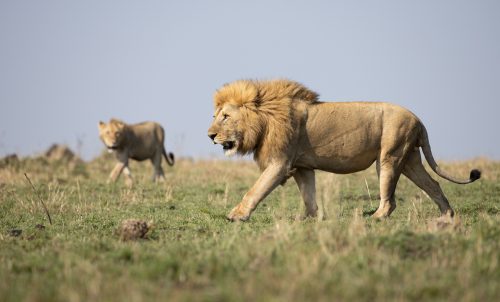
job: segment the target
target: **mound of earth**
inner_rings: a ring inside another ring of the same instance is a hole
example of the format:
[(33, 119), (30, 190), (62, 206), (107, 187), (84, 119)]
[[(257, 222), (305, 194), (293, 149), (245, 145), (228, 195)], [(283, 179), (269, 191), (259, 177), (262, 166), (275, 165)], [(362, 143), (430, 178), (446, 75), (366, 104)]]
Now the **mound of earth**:
[(124, 241), (131, 240), (135, 240), (145, 238), (147, 233), (148, 233), (152, 226), (152, 223), (141, 220), (135, 219), (128, 219), (123, 221), (117, 231), (120, 237)]
[(69, 162), (70, 161), (77, 160), (78, 158), (75, 154), (68, 146), (64, 145), (56, 144), (52, 144), (47, 150), (44, 154), (44, 156), (47, 160), (52, 161), (65, 161)]

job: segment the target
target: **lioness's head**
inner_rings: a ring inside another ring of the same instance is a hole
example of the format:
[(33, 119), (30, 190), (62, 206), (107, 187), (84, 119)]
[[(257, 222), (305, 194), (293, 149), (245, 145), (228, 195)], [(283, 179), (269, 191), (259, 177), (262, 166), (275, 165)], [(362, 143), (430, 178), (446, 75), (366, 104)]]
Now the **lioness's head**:
[(106, 146), (110, 150), (114, 150), (120, 147), (122, 141), (124, 136), (124, 132), (126, 124), (119, 120), (115, 119), (111, 119), (109, 123), (107, 124), (101, 121), (100, 121), (98, 125), (99, 129), (99, 135), (101, 139)]
[(225, 85), (215, 93), (214, 99), (215, 111), (212, 123), (208, 130), (208, 136), (217, 144), (221, 144), (226, 156), (230, 156), (238, 153), (245, 154), (254, 150), (257, 141), (262, 131), (262, 123), (259, 119), (254, 101), (258, 96), (258, 90), (255, 84), (249, 81), (239, 81)]

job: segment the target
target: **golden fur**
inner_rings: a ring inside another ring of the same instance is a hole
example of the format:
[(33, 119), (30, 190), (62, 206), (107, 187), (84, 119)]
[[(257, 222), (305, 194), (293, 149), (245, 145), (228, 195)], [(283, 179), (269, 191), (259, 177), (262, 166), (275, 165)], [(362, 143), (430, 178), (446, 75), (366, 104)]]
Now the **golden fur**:
[(420, 147), (432, 169), (441, 177), (457, 183), (471, 183), (480, 177), (480, 171), (473, 170), (468, 180), (457, 179), (441, 170), (433, 159), (425, 128), (416, 116), (404, 108), (386, 103), (353, 102), (349, 103), (328, 103), (318, 101), (318, 95), (299, 83), (283, 79), (268, 81), (242, 80), (226, 84), (215, 93), (214, 100), (215, 109), (214, 120), (208, 131), (209, 136), (214, 142), (222, 145), (227, 155), (252, 153), (262, 172), (261, 176), (239, 204), (227, 215), (230, 220), (247, 220), (259, 202), (277, 186), (291, 176), (296, 180), (306, 205), (306, 215), (315, 216), (317, 211), (315, 196), (315, 169), (338, 173), (351, 173), (363, 170), (375, 162), (379, 173), (381, 202), (374, 217), (388, 217), (396, 206), (394, 193), (400, 174), (404, 174), (427, 193), (437, 204), (442, 214), (453, 216), (453, 211), (437, 182), (432, 179), (423, 167), (420, 157)]
[(99, 122), (99, 136), (110, 152), (115, 152), (118, 162), (109, 177), (109, 181), (116, 181), (123, 171), (126, 177), (126, 184), (132, 186), (132, 179), (130, 171), (128, 167), (128, 162), (129, 158), (140, 161), (150, 159), (154, 166), (154, 171), (153, 180), (164, 180), (164, 174), (161, 165), (162, 155), (171, 167), (174, 163), (174, 154), (165, 152), (164, 143), (164, 129), (158, 123), (152, 122), (147, 122), (131, 125), (125, 123), (117, 119), (111, 119), (109, 123)]

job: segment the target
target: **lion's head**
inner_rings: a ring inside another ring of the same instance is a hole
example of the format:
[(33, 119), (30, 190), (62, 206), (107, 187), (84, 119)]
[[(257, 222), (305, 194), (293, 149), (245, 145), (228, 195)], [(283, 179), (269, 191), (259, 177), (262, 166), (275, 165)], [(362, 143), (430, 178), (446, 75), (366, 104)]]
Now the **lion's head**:
[(287, 80), (258, 81), (248, 80), (240, 80), (225, 85), (216, 92), (214, 98), (215, 112), (213, 121), (208, 131), (208, 135), (214, 142), (222, 145), (226, 155), (232, 155), (237, 153), (244, 154), (253, 152), (260, 153), (264, 149), (266, 156), (284, 151), (293, 131), (293, 124), (291, 114), (293, 101), (316, 102), (318, 98), (317, 94), (309, 90), (300, 83)]
[(208, 131), (209, 137), (216, 143), (221, 144), (227, 156), (233, 155), (237, 153), (244, 154), (250, 152), (254, 149), (256, 142), (262, 131), (262, 124), (257, 114), (255, 106), (252, 101), (256, 99), (258, 95), (258, 91), (256, 85), (249, 81), (239, 81), (230, 85), (226, 85), (216, 92), (214, 97), (215, 107), (214, 120)]
[(126, 124), (119, 120), (115, 119), (111, 119), (108, 124), (104, 123), (105, 122), (100, 121), (98, 125), (99, 129), (99, 135), (101, 139), (106, 146), (110, 150), (114, 150), (120, 147), (124, 137), (124, 133), (126, 128)]

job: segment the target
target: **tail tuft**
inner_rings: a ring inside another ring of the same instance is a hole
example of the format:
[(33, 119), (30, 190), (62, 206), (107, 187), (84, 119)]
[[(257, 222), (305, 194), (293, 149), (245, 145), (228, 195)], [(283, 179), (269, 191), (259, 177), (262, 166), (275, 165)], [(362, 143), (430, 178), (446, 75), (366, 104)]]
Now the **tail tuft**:
[(472, 171), (471, 169), (470, 176), (470, 181), (472, 182), (478, 180), (481, 176), (481, 172), (479, 170), (475, 169), (473, 169)]
[(164, 148), (163, 151), (162, 149), (163, 155), (169, 166), (173, 166), (175, 162), (175, 158), (173, 153), (171, 152), (167, 153)]

